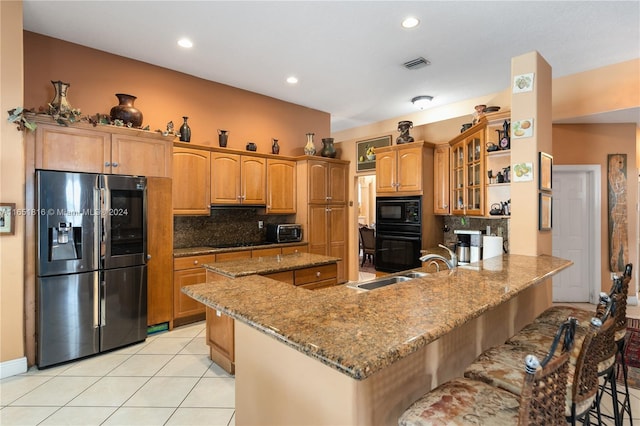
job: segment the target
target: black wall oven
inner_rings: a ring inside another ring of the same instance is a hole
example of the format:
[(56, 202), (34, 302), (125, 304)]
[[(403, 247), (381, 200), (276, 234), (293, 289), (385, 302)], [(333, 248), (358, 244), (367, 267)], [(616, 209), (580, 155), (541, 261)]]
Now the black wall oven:
[(375, 269), (384, 272), (396, 272), (419, 267), (421, 266), (420, 257), (422, 229), (422, 200), (420, 196), (412, 197), (377, 197), (376, 202), (376, 240)]

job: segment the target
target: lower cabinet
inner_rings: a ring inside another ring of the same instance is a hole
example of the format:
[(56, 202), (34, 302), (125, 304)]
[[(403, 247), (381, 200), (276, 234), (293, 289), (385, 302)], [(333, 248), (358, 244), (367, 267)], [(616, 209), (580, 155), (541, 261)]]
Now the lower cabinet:
[(214, 254), (174, 258), (174, 299), (173, 312), (174, 326), (184, 324), (201, 320), (205, 318), (205, 306), (192, 298), (182, 293), (182, 287), (205, 282), (207, 278), (206, 271), (202, 266), (202, 264), (215, 262), (216, 258)]
[[(210, 349), (210, 356), (213, 361), (230, 374), (235, 374), (234, 327), (234, 320), (230, 317), (219, 312), (214, 309), (206, 307), (206, 342)], [(333, 264), (303, 268), (291, 271), (284, 271), (263, 275), (275, 280), (292, 284), (310, 290), (318, 289), (337, 285), (337, 263)], [(207, 270), (206, 275), (207, 282), (227, 278)]]

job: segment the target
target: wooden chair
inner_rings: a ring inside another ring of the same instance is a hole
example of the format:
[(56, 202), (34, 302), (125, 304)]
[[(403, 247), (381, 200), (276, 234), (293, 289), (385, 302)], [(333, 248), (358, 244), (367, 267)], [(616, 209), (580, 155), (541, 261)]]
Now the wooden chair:
[(365, 261), (368, 259), (373, 265), (375, 257), (375, 230), (371, 228), (365, 227), (359, 227), (360, 239), (363, 253), (361, 266), (364, 266)]
[[(411, 405), (401, 416), (398, 422), (399, 426), (413, 426), (467, 424), (506, 425), (555, 425), (564, 424), (564, 396), (566, 392), (569, 362), (575, 327), (575, 322), (568, 321), (560, 326), (551, 345), (541, 363), (536, 355), (528, 355), (521, 358), (518, 368), (522, 378), (517, 395), (483, 382), (466, 378), (459, 378), (442, 384)], [(559, 341), (563, 341), (561, 353), (554, 357)]]

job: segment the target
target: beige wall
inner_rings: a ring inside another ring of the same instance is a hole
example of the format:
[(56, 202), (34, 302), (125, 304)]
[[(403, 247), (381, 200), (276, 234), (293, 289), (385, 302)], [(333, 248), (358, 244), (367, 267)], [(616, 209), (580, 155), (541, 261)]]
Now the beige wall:
[[(0, 123), (0, 203), (16, 203), (17, 208), (24, 208), (24, 162), (22, 133), (6, 120), (6, 111), (22, 105), (23, 85), (22, 6), (22, 2), (0, 1), (0, 48), (2, 59), (0, 63), (0, 109), (2, 116)], [(19, 360), (24, 356), (23, 276), (24, 272), (23, 253), (24, 220), (17, 216), (14, 236), (0, 236), (0, 362)]]
[(315, 143), (318, 150), (321, 146), (320, 139), (330, 135), (330, 114), (218, 83), (201, 79), (178, 72), (26, 31), (24, 35), (24, 53), (25, 106), (37, 108), (45, 105), (52, 100), (54, 94), (51, 80), (61, 80), (71, 84), (68, 93), (68, 99), (72, 107), (81, 109), (84, 114), (107, 113), (119, 102), (114, 93), (125, 93), (137, 96), (134, 106), (143, 112), (143, 125), (149, 125), (151, 130), (166, 129), (166, 123), (172, 120), (177, 130), (182, 123), (182, 117), (187, 115), (192, 134), (191, 144), (218, 146), (218, 129), (230, 130), (228, 148), (244, 149), (249, 140), (257, 144), (257, 152), (271, 153), (271, 138), (279, 139), (280, 155), (302, 155), (307, 132), (315, 132)]
[[(634, 269), (637, 269), (638, 249), (637, 239), (638, 233), (638, 213), (635, 207), (638, 202), (638, 167), (635, 161), (636, 157), (636, 135), (637, 129), (635, 124), (610, 124), (570, 125), (553, 125), (554, 157), (554, 165), (568, 165), (585, 164), (600, 165), (601, 171), (600, 201), (602, 214), (600, 219), (601, 233), (601, 275), (602, 290), (608, 291), (611, 283), (610, 276), (610, 270), (608, 262), (609, 242), (608, 230), (607, 159), (607, 154), (622, 153), (627, 154), (628, 238), (630, 262), (634, 263)], [(638, 290), (638, 282), (631, 280), (630, 295), (635, 294)]]

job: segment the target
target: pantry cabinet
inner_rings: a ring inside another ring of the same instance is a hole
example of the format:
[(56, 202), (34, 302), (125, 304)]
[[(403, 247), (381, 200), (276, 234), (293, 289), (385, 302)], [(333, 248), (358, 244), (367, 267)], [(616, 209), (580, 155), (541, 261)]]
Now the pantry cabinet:
[(84, 123), (77, 123), (70, 126), (61, 126), (39, 116), (35, 120), (38, 126), (35, 131), (27, 134), (35, 138), (35, 167), (41, 169), (77, 172), (133, 175), (161, 177), (172, 177), (172, 139), (156, 133), (136, 129), (120, 128), (113, 126), (94, 126)]
[(347, 278), (348, 252), (347, 248), (348, 222), (348, 179), (349, 161), (325, 158), (302, 157), (297, 164), (297, 181), (307, 183), (301, 186), (297, 199), (297, 207), (296, 222), (303, 225), (303, 239), (309, 243), (308, 250), (312, 253), (336, 257), (341, 259), (337, 265), (337, 283), (346, 282)]
[(376, 191), (378, 196), (423, 195), (423, 184), (424, 180), (423, 173), (426, 172), (428, 165), (425, 158), (425, 143), (422, 141), (405, 144), (395, 145), (387, 147), (376, 148)]
[(209, 151), (198, 149), (173, 147), (173, 197), (172, 199), (174, 215), (210, 215), (210, 174), (211, 164)]
[(210, 155), (211, 161), (211, 205), (236, 205), (240, 204), (253, 205), (266, 205), (266, 159), (261, 157), (213, 151)]
[(296, 211), (297, 186), (296, 181), (296, 161), (267, 158), (267, 197), (266, 214), (294, 214)]

